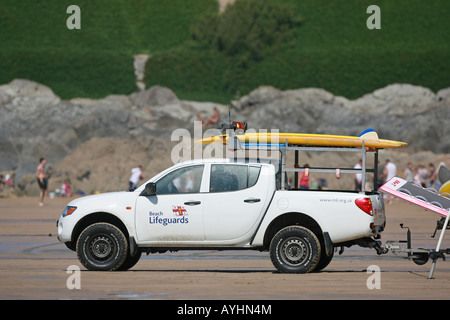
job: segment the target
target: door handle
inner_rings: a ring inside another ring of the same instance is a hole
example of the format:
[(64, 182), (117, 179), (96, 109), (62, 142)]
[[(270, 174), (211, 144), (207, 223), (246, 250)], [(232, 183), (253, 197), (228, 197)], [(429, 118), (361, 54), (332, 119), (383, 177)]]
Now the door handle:
[(187, 205), (192, 206), (201, 204), (201, 202), (199, 201), (187, 201), (189, 202), (185, 202), (184, 205)]
[(259, 199), (255, 198), (252, 198), (244, 200), (244, 202), (249, 203), (256, 203), (262, 201)]

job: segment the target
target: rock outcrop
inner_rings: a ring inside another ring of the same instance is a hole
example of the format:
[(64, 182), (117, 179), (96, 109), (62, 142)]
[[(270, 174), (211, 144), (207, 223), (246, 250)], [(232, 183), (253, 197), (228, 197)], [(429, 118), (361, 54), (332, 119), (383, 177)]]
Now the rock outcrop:
[(404, 84), (393, 84), (375, 91), (355, 100), (349, 100), (343, 97), (336, 96), (322, 89), (310, 88), (281, 91), (275, 88), (265, 86), (256, 89), (246, 96), (237, 101), (233, 101), (232, 105), (248, 122), (254, 128), (277, 128), (282, 132), (295, 132), (356, 135), (368, 128), (372, 128), (376, 130), (381, 138), (405, 141), (416, 150), (428, 150), (438, 153), (450, 153), (450, 90), (446, 89), (441, 90), (436, 94), (426, 88)]
[[(93, 139), (117, 139), (128, 144), (145, 139), (162, 139), (170, 142), (170, 135), (176, 128), (185, 128), (191, 131), (199, 113), (203, 118), (213, 115), (213, 107), (217, 107), (223, 120), (228, 120), (228, 113), (230, 109), (233, 119), (247, 121), (251, 129), (277, 129), (281, 132), (297, 132), (356, 135), (368, 128), (374, 128), (381, 138), (407, 141), (412, 150), (425, 150), (437, 153), (450, 153), (450, 87), (435, 93), (426, 88), (405, 84), (393, 84), (353, 100), (337, 96), (323, 89), (307, 88), (283, 91), (269, 86), (261, 86), (228, 106), (209, 102), (197, 102), (180, 100), (171, 89), (157, 86), (129, 95), (113, 95), (97, 100), (82, 98), (63, 100), (46, 86), (32, 81), (18, 79), (0, 86), (0, 172), (14, 172), (17, 180), (28, 174), (34, 173), (39, 158), (45, 156), (54, 166), (82, 145)], [(147, 150), (147, 157), (154, 156), (154, 152)], [(109, 140), (109, 149), (115, 145)], [(108, 151), (102, 148), (102, 154)], [(94, 147), (91, 152), (97, 152)]]

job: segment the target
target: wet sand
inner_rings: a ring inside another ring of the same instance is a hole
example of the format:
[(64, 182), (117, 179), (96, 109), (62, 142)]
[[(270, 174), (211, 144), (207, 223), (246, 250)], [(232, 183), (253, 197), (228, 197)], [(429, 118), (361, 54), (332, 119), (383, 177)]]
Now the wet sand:
[[(380, 299), (448, 299), (450, 291), (450, 264), (440, 259), (437, 263), (434, 279), (427, 279), (431, 265), (430, 261), (424, 265), (420, 266), (409, 260), (391, 253), (379, 257), (374, 250), (357, 247), (346, 248), (342, 255), (336, 254), (329, 266), (320, 273), (297, 275), (276, 273), (268, 254), (250, 251), (194, 251), (143, 256), (136, 266), (125, 272), (93, 272), (85, 270), (78, 261), (76, 255), (56, 239), (56, 221), (69, 200), (60, 198), (46, 201), (46, 207), (38, 207), (38, 198), (15, 198), (11, 199), (0, 199), (0, 299), (178, 299), (187, 300), (196, 299), (207, 300), (226, 299), (276, 300), (311, 299), (367, 300)], [(434, 239), (430, 237), (440, 216), (398, 200), (387, 206), (387, 228), (381, 241), (406, 239), (406, 230), (399, 227), (400, 222), (411, 228), (413, 247), (432, 249), (436, 246), (439, 234)], [(66, 271), (70, 265), (80, 266), (80, 278), (81, 289), (68, 289), (67, 280), (73, 274)], [(367, 273), (367, 269), (373, 265), (379, 266), (381, 289), (368, 289), (367, 282), (374, 273)], [(446, 234), (442, 247), (450, 248), (450, 234)]]

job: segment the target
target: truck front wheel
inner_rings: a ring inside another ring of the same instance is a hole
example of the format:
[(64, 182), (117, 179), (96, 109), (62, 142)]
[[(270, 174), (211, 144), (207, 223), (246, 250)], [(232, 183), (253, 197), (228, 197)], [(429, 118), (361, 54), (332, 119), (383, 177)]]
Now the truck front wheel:
[(119, 269), (122, 265), (127, 257), (128, 249), (128, 244), (126, 238), (120, 229), (111, 224), (105, 223), (96, 223), (83, 230), (78, 239), (76, 249), (79, 260), (88, 270), (114, 271)]
[(316, 267), (320, 259), (321, 253), (321, 248), (320, 243), (315, 234), (308, 229), (300, 226), (290, 226), (279, 231), (273, 238), (270, 245), (270, 255), (272, 262), (279, 272), (286, 273), (307, 273), (313, 271)]

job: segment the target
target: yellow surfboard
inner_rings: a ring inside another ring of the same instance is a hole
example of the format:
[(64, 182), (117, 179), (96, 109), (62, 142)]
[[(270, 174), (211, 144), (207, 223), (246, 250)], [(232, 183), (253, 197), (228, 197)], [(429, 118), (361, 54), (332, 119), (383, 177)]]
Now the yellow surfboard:
[[(389, 148), (400, 148), (406, 146), (407, 143), (399, 141), (380, 139), (379, 140), (375, 132), (371, 131), (366, 134), (359, 137), (355, 136), (326, 135), (320, 134), (285, 133), (248, 133), (235, 135), (241, 143), (280, 144), (285, 144), (287, 140), (290, 145), (324, 146), (347, 147), (361, 147), (364, 140), (364, 147), (380, 149)], [(203, 144), (218, 143), (227, 144), (228, 140), (228, 135), (219, 135), (200, 140), (196, 142)]]

